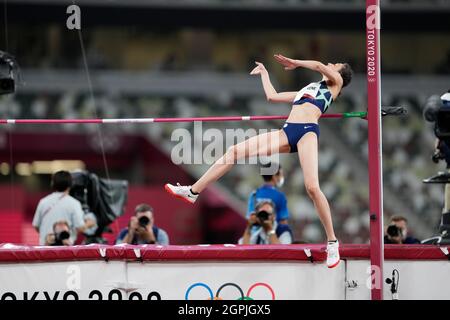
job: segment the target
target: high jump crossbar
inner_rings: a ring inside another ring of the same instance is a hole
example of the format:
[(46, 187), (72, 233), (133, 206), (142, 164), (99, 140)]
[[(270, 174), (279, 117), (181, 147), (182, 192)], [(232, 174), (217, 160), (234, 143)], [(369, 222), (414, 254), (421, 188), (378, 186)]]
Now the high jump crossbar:
[[(196, 122), (237, 121), (248, 121), (271, 120), (284, 120), (288, 118), (288, 116), (282, 115), (270, 115), (268, 116), (226, 116), (204, 117), (172, 118), (134, 118), (112, 119), (32, 119), (0, 119), (0, 124), (111, 124), (134, 123), (166, 123), (189, 122)], [(356, 118), (367, 119), (368, 112), (351, 112), (331, 114), (325, 114), (320, 118)], [(382, 114), (383, 116), (392, 115), (401, 115), (406, 113), (406, 109), (402, 107), (383, 107)]]

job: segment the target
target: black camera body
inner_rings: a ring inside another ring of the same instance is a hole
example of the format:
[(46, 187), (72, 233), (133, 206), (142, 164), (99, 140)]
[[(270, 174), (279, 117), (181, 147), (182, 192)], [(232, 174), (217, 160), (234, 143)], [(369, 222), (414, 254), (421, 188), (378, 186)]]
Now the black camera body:
[(442, 106), (437, 112), (436, 120), (435, 125), (435, 134), (437, 138), (444, 142), (449, 146), (450, 144), (450, 107), (448, 107)]
[(94, 214), (97, 221), (98, 226), (94, 234), (87, 236), (85, 242), (86, 244), (95, 243), (106, 243), (106, 240), (101, 236), (105, 232), (113, 232), (109, 226), (110, 224), (125, 213), (125, 207), (128, 195), (128, 181), (124, 180), (100, 179), (96, 174), (85, 171), (76, 171), (71, 173), (72, 179), (72, 186), (70, 190), (70, 195), (76, 199), (81, 203), (83, 210), (86, 214), (90, 213)]
[(18, 65), (14, 57), (6, 52), (0, 51), (0, 95), (10, 94), (15, 92), (16, 86), (14, 76), (18, 69)]
[(2, 78), (4, 77), (0, 78), (0, 95), (8, 94), (16, 92), (15, 91), (15, 83), (14, 79), (10, 78)]
[(150, 219), (146, 216), (141, 216), (138, 220), (139, 227), (140, 225), (141, 227), (146, 228), (150, 222)]
[(56, 246), (60, 246), (64, 245), (63, 242), (65, 240), (69, 239), (70, 237), (70, 233), (67, 231), (62, 231), (58, 233), (55, 233), (55, 242), (51, 245)]
[(387, 234), (391, 237), (398, 237), (402, 235), (402, 230), (398, 227), (395, 225), (389, 225), (387, 229)]
[(264, 222), (268, 220), (270, 215), (267, 211), (263, 210), (262, 210), (258, 212), (257, 211), (256, 215), (259, 220), (259, 221)]
[(427, 103), (424, 109), (424, 118), (428, 121), (434, 123), (434, 131), (435, 135), (439, 140), (437, 151), (433, 154), (432, 159), (433, 162), (437, 163), (441, 160), (445, 160), (449, 169), (450, 167), (450, 99), (450, 91), (441, 97), (435, 96), (430, 97), (427, 101)]

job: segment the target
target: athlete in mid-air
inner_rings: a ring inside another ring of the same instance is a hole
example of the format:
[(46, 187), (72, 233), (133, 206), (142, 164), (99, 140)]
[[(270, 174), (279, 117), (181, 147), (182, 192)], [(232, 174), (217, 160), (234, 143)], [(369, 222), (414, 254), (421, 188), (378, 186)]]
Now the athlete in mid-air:
[(234, 164), (240, 159), (257, 156), (266, 156), (278, 153), (298, 153), (301, 167), (303, 172), (306, 191), (314, 204), (327, 236), (327, 266), (331, 268), (336, 267), (340, 262), (339, 243), (334, 232), (329, 204), (319, 185), (318, 164), (318, 147), (319, 129), (318, 120), (340, 94), (342, 89), (350, 83), (353, 73), (348, 63), (324, 64), (317, 61), (295, 60), (276, 53), (275, 59), (284, 66), (286, 70), (292, 70), (300, 67), (316, 71), (322, 75), (321, 80), (309, 84), (298, 92), (277, 92), (271, 83), (268, 72), (262, 63), (256, 62), (256, 67), (251, 71), (250, 75), (260, 75), (265, 93), (268, 101), (278, 103), (292, 103), (292, 108), (288, 118), (282, 129), (255, 136), (247, 140), (230, 147), (224, 155), (214, 163), (200, 179), (191, 186), (186, 186), (166, 184), (165, 188), (169, 193), (190, 203), (194, 203), (202, 191), (210, 184), (216, 181), (231, 169)]

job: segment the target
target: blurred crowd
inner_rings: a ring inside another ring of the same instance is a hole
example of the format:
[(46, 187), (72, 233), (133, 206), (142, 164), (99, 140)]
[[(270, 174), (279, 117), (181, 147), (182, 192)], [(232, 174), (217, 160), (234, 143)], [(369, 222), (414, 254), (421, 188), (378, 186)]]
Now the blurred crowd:
[[(349, 62), (356, 73), (366, 72), (364, 48), (364, 32), (339, 33), (331, 35), (325, 32), (289, 31), (285, 32), (244, 30), (238, 35), (232, 31), (225, 31), (198, 29), (185, 29), (162, 32), (155, 31), (151, 32), (140, 27), (100, 28), (86, 29), (83, 33), (84, 53), (81, 49), (81, 43), (76, 33), (67, 33), (65, 29), (54, 25), (37, 27), (32, 29), (14, 26), (9, 29), (10, 37), (9, 50), (17, 57), (22, 68), (45, 69), (74, 69), (83, 70), (86, 62), (90, 70), (184, 71), (191, 70), (206, 70), (216, 72), (241, 72), (250, 70), (256, 60), (266, 63), (268, 67), (274, 53), (280, 52), (301, 59), (312, 59), (329, 62), (339, 57), (340, 62)], [(431, 36), (417, 35), (386, 33), (383, 37), (383, 43), (388, 59), (383, 60), (383, 73), (420, 74), (447, 74), (450, 69), (450, 46), (446, 40), (446, 33)], [(424, 55), (428, 58), (426, 64), (421, 63)], [(283, 74), (281, 69), (278, 76), (282, 80)], [(415, 52), (406, 57), (404, 52)]]

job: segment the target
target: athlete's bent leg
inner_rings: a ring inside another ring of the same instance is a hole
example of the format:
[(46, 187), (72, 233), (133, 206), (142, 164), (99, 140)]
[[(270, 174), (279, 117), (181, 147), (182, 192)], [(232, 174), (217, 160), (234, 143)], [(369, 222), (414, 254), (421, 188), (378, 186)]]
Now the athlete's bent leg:
[(227, 151), (222, 157), (218, 159), (196, 183), (191, 186), (174, 186), (170, 184), (165, 185), (166, 190), (173, 195), (191, 203), (195, 202), (199, 193), (203, 191), (208, 185), (216, 181), (231, 169), (236, 162), (242, 159), (257, 156), (269, 156), (278, 153), (287, 153), (290, 149), (286, 134), (281, 130), (270, 132), (255, 136), (231, 147)]

